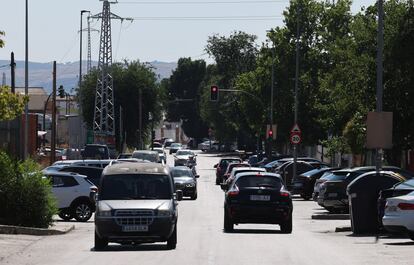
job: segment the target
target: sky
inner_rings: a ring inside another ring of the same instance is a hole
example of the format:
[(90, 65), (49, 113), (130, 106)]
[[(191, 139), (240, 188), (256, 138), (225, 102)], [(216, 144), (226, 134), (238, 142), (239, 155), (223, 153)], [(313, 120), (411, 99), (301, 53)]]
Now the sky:
[[(204, 50), (208, 37), (214, 34), (229, 35), (235, 31), (244, 31), (258, 36), (258, 45), (266, 40), (266, 30), (283, 25), (282, 13), (289, 4), (289, 0), (119, 0), (117, 4), (111, 4), (111, 12), (125, 18), (136, 18), (133, 22), (126, 21), (112, 20), (112, 31), (113, 61), (119, 61), (125, 59), (131, 60), (175, 62), (181, 57), (189, 57), (210, 61)], [(102, 2), (98, 0), (29, 0), (29, 61), (36, 62), (47, 62), (56, 61), (60, 63), (79, 61), (79, 46), (80, 10), (90, 10), (92, 15), (102, 12)], [(0, 31), (5, 31), (5, 47), (0, 50), (0, 59), (6, 60), (10, 59), (10, 52), (14, 51), (17, 60), (24, 60), (25, 36), (25, 0), (2, 1), (0, 5)], [(261, 20), (180, 20), (174, 19), (162, 20), (158, 18), (173, 17), (187, 18), (192, 17), (202, 18), (209, 17), (236, 17), (239, 16), (260, 17)], [(91, 32), (92, 60), (98, 60), (99, 33)], [(361, 7), (373, 4), (375, 0), (355, 0), (352, 8), (353, 12), (359, 11)], [(86, 59), (87, 37), (84, 31), (83, 38), (83, 59)], [(95, 20), (90, 22), (93, 28), (100, 29), (100, 21)], [(85, 13), (83, 23), (85, 29), (87, 22)], [(159, 19), (143, 20), (143, 18), (155, 18)], [(215, 2), (227, 2), (219, 4)]]

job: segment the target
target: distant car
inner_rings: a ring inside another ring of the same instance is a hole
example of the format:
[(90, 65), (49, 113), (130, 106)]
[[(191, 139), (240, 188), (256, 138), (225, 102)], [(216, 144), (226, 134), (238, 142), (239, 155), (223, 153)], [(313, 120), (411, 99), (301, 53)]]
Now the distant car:
[(170, 145), (170, 149), (169, 154), (172, 154), (176, 152), (180, 149), (182, 149), (182, 144), (180, 143), (173, 143)]
[(227, 179), (225, 183), (228, 187), (230, 185), (232, 181), (236, 178), (238, 174), (249, 172), (253, 173), (254, 172), (265, 172), (267, 171), (263, 168), (257, 167), (236, 167), (232, 169), (232, 170), (229, 177)]
[(296, 180), (298, 175), (313, 169), (316, 167), (314, 166), (308, 162), (302, 161), (297, 161), (296, 166), (296, 176), (293, 175), (293, 169), (294, 163), (293, 161), (289, 161), (284, 164), (280, 167), (278, 169), (275, 173), (277, 173), (281, 175), (287, 189), (289, 190), (293, 189), (293, 184), (295, 180)]
[(110, 159), (110, 153), (109, 149), (107, 145), (93, 144), (87, 144), (84, 149), (81, 153), (83, 159)]
[(414, 241), (414, 192), (409, 193), (409, 194), (386, 199), (385, 213), (383, 219), (382, 217), (382, 222), (386, 230), (393, 233), (406, 233)]
[(171, 171), (171, 176), (173, 177), (176, 190), (182, 190), (183, 194), (183, 196), (189, 197), (193, 200), (196, 200), (198, 195), (197, 190), (197, 182), (196, 177), (193, 173), (191, 169), (185, 166), (179, 166), (171, 168), (170, 173)]
[(304, 200), (308, 200), (312, 198), (312, 194), (314, 190), (314, 187), (316, 180), (320, 178), (324, 173), (329, 172), (334, 170), (338, 170), (341, 168), (316, 168), (309, 171), (300, 174), (294, 182), (293, 184), (292, 193), (295, 194), (300, 194), (300, 195)]
[(162, 160), (161, 160), (157, 151), (143, 150), (137, 150), (132, 153), (132, 158), (138, 158), (136, 159), (146, 160), (150, 162), (157, 163), (162, 163)]
[(239, 158), (235, 157), (228, 157), (224, 158), (221, 158), (218, 164), (214, 165), (215, 169), (216, 167), (216, 185), (218, 185), (223, 182), (223, 180), (222, 178), (227, 169), (227, 166), (231, 163), (240, 163), (243, 161)]
[(169, 148), (170, 147), (173, 142), (174, 144), (174, 140), (170, 138), (166, 139), (165, 139), (164, 143), (164, 147), (167, 148)]
[(174, 156), (174, 166), (186, 166), (190, 164), (190, 163), (195, 165), (196, 163), (196, 155), (193, 151), (189, 150), (181, 149), (176, 152)]
[[(279, 159), (270, 162), (264, 166), (268, 172), (276, 172), (276, 168), (280, 167), (281, 166), (287, 162), (291, 162), (294, 160), (293, 157), (287, 157)], [(312, 162), (322, 162), (317, 159), (309, 157), (299, 157), (298, 156), (297, 161)]]
[(293, 209), (292, 200), (289, 192), (284, 187), (283, 181), (278, 174), (264, 172), (254, 173), (248, 172), (239, 174), (236, 178), (230, 185), (228, 189), (225, 193), (224, 212), (224, 232), (232, 232), (235, 224), (249, 223), (272, 224), (279, 224), (283, 233), (292, 233), (292, 215)]
[(204, 152), (209, 151), (219, 151), (219, 143), (215, 141), (212, 141), (208, 140), (210, 141), (205, 141), (201, 143), (198, 145), (198, 149)]
[(246, 168), (250, 167), (250, 165), (244, 162), (237, 162), (235, 163), (231, 163), (228, 165), (226, 170), (222, 177), (222, 181), (221, 183), (225, 182), (230, 176), (231, 173), (234, 168), (241, 167), (246, 167)]
[(167, 157), (165, 151), (162, 147), (154, 147), (153, 150), (158, 152), (159, 154), (160, 159), (162, 159), (166, 165), (167, 161)]
[(86, 160), (72, 160), (58, 161), (52, 164), (54, 165), (51, 166), (59, 166), (63, 165), (66, 166), (73, 165), (80, 166), (84, 166), (99, 167), (104, 168), (109, 165), (112, 160), (107, 159), (103, 160), (100, 160), (88, 159)]
[(62, 172), (51, 172), (49, 173), (44, 173), (46, 178), (50, 179), (52, 186), (52, 194), (56, 197), (59, 210), (58, 216), (64, 220), (69, 220), (73, 218), (80, 222), (85, 222), (89, 220), (95, 210), (95, 196), (98, 190), (97, 186), (88, 180), (86, 176), (74, 173)]
[(153, 148), (163, 148), (163, 145), (161, 143), (157, 142), (153, 142), (152, 145)]

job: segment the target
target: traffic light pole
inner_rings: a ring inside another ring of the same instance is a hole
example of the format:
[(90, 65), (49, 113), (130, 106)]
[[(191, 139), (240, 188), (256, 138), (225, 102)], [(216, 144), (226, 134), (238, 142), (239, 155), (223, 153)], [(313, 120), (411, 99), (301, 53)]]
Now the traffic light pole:
[[(296, 125), (298, 122), (298, 93), (299, 71), (299, 44), (300, 32), (299, 15), (300, 11), (299, 2), (297, 4), (297, 13), (296, 17), (297, 21), (296, 43), (296, 58), (295, 77), (295, 81), (294, 102), (294, 124)], [(298, 150), (297, 145), (299, 144), (294, 144), (293, 147), (293, 175), (293, 179), (296, 178), (297, 170), (297, 162)]]

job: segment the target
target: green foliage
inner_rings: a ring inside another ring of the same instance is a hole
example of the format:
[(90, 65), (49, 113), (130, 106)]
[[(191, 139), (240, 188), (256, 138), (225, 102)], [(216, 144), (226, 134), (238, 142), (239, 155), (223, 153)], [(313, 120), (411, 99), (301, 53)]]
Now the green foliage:
[(347, 144), (350, 148), (351, 153), (356, 154), (362, 154), (364, 150), (365, 143), (366, 137), (366, 131), (365, 116), (367, 115), (362, 115), (361, 113), (357, 112), (354, 116), (346, 125), (343, 131), (343, 135), (347, 142)]
[[(119, 121), (119, 106), (122, 106), (122, 117), (124, 130), (127, 136), (126, 142), (128, 146), (137, 146), (138, 142), (138, 136), (137, 131), (139, 127), (139, 91), (142, 90), (142, 95), (143, 131), (143, 135), (148, 139), (151, 134), (150, 130), (151, 126), (149, 119), (149, 113), (152, 113), (154, 121), (157, 122), (161, 119), (163, 106), (163, 102), (165, 98), (164, 92), (161, 86), (157, 82), (156, 74), (152, 70), (150, 66), (136, 61), (130, 62), (126, 61), (123, 63), (117, 63), (112, 65), (110, 71), (114, 81), (115, 111), (115, 119)], [(97, 69), (93, 69), (89, 74), (85, 76), (81, 88), (78, 92), (78, 99), (81, 103), (84, 117), (87, 123), (89, 128), (92, 128), (94, 111), (97, 74)], [(118, 132), (119, 124), (117, 121), (116, 129)], [(116, 140), (119, 144), (119, 139)]]
[(51, 186), (49, 182), (43, 175), (36, 164), (32, 161), (28, 160), (23, 162), (19, 162), (11, 159), (6, 153), (0, 151), (0, 222), (3, 224), (47, 228), (53, 221), (53, 216), (58, 212), (55, 199), (51, 191)]
[(0, 48), (3, 48), (5, 44), (3, 39), (1, 37), (5, 35), (5, 32), (4, 31), (0, 31)]
[[(162, 82), (165, 90), (168, 96), (167, 119), (173, 121), (183, 120), (182, 127), (186, 135), (190, 137), (198, 138), (207, 137), (208, 128), (201, 118), (199, 104), (200, 106), (200, 94), (201, 84), (205, 76), (206, 70), (206, 63), (202, 60), (198, 60), (192, 61), (191, 58), (180, 58), (177, 67), (173, 72), (170, 78)], [(180, 101), (182, 99), (185, 101)]]
[(329, 139), (321, 141), (321, 144), (325, 147), (327, 148), (327, 157), (328, 155), (331, 159), (334, 158), (335, 154), (338, 153), (344, 154), (349, 152), (349, 145), (348, 145), (346, 140), (345, 137), (341, 136), (336, 136)]
[(25, 103), (28, 102), (28, 97), (23, 96), (18, 94), (13, 94), (7, 86), (3, 87), (0, 87), (0, 121), (11, 120), (13, 119), (22, 113), (24, 108)]

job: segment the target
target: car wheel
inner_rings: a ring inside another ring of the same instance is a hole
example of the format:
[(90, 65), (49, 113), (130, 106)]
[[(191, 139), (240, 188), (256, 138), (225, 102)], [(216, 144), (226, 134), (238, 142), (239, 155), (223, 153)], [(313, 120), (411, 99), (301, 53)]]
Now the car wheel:
[(234, 225), (232, 221), (230, 216), (228, 214), (226, 208), (224, 210), (224, 232), (229, 233), (229, 232), (233, 232), (234, 229)]
[(95, 230), (95, 250), (101, 250), (107, 247), (108, 245), (108, 240), (105, 238), (100, 237), (96, 232)]
[(288, 219), (289, 220), (287, 220), (280, 224), (281, 232), (284, 233), (292, 233), (292, 215), (291, 213)]
[(198, 196), (197, 193), (197, 192), (192, 196), (191, 197), (192, 200), (196, 200)]
[(177, 224), (176, 224), (173, 232), (170, 237), (169, 237), (167, 241), (167, 245), (168, 249), (174, 249), (176, 248), (177, 240)]
[(61, 210), (58, 215), (62, 220), (67, 221), (71, 220), (73, 217), (72, 213), (70, 211), (66, 210)]
[(80, 201), (74, 204), (72, 211), (72, 214), (75, 219), (80, 222), (85, 222), (89, 220), (91, 218), (92, 214), (92, 208), (90, 203), (85, 201)]

